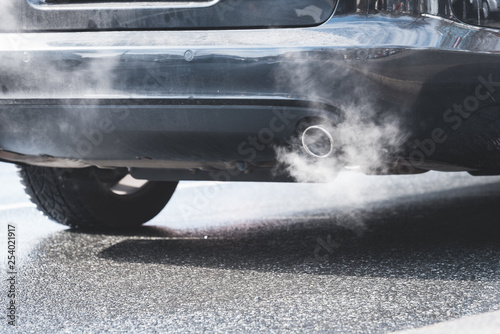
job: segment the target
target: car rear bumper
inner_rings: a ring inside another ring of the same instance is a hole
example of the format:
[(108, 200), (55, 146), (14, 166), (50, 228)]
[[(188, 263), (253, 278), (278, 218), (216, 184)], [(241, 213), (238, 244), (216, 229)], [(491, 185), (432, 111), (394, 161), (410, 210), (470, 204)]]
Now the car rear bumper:
[[(61, 100), (39, 99), (17, 100), (13, 103), (2, 105), (0, 116), (2, 149), (30, 157), (37, 156), (45, 157), (45, 163), (52, 164), (58, 159), (66, 159), (69, 166), (97, 165), (103, 167), (131, 167), (224, 169), (242, 162), (253, 168), (272, 167), (274, 160), (274, 145), (286, 145), (288, 140), (293, 137), (299, 122), (313, 116), (338, 122), (335, 112), (328, 112), (329, 106), (305, 104), (301, 101), (278, 99), (271, 100), (245, 99), (162, 99), (75, 99)], [(38, 164), (43, 164), (44, 160), (38, 160)]]
[[(372, 121), (381, 113), (391, 112), (401, 118), (402, 131), (418, 130), (418, 123), (427, 122), (423, 132), (440, 125), (446, 106), (474, 91), (477, 76), (497, 75), (500, 61), (494, 54), (500, 50), (498, 39), (493, 34), (435, 18), (419, 22), (410, 17), (366, 16), (354, 15), (333, 19), (318, 27), (274, 30), (107, 32), (0, 34), (0, 148), (9, 154), (0, 155), (5, 160), (61, 166), (84, 166), (192, 169), (227, 169), (243, 163), (256, 169), (271, 169), (275, 162), (274, 147), (288, 144), (300, 123), (316, 117), (335, 124), (340, 122), (348, 110), (371, 111), (362, 120)], [(443, 159), (432, 155), (429, 160), (469, 167), (470, 163), (451, 155)], [(480, 52), (473, 53), (475, 37), (483, 41)], [(441, 75), (454, 68), (453, 75)], [(443, 144), (441, 151), (448, 152)]]

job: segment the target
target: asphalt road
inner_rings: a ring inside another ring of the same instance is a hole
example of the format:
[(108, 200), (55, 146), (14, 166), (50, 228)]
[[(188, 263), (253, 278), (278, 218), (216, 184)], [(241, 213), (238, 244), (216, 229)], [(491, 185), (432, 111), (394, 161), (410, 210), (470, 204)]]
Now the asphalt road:
[[(67, 229), (45, 219), (27, 201), (12, 166), (0, 163), (0, 251), (2, 259), (0, 294), (2, 298), (0, 333), (94, 333), (135, 332), (161, 333), (214, 332), (303, 332), (382, 333), (409, 330), (413, 333), (474, 332), (500, 332), (500, 291), (500, 177), (473, 177), (463, 173), (430, 173), (414, 176), (368, 176), (352, 173), (341, 174), (337, 181), (329, 185), (184, 182), (161, 214), (137, 232), (125, 234), (84, 233)], [(15, 224), (17, 237), (16, 328), (7, 325), (7, 228)]]

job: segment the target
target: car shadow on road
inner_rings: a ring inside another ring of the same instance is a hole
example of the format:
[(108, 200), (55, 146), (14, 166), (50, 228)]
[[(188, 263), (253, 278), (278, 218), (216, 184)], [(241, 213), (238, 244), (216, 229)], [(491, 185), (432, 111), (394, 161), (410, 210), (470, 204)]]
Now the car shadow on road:
[(123, 234), (129, 237), (101, 250), (97, 257), (110, 261), (130, 263), (148, 263), (234, 270), (248, 270), (315, 274), (453, 280), (500, 280), (500, 191), (492, 184), (402, 198), (395, 202), (378, 203), (348, 210), (325, 212), (308, 212), (309, 219), (275, 221), (264, 219), (254, 224), (236, 224), (230, 227), (181, 232), (158, 227), (145, 227), (139, 231)]

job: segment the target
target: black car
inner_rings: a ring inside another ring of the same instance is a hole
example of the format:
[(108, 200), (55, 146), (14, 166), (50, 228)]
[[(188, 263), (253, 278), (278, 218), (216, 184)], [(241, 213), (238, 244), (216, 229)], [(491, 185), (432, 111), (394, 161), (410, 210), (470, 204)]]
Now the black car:
[(481, 16), (480, 9), (472, 14), (463, 1), (431, 0), (143, 0), (2, 0), (0, 27), (0, 160), (18, 164), (27, 193), (42, 212), (59, 223), (82, 228), (104, 227), (123, 228), (137, 227), (155, 216), (170, 199), (179, 180), (328, 182), (343, 168), (354, 168), (370, 174), (411, 174), (429, 171), (467, 171), (474, 175), (500, 175), (500, 32), (496, 18)]

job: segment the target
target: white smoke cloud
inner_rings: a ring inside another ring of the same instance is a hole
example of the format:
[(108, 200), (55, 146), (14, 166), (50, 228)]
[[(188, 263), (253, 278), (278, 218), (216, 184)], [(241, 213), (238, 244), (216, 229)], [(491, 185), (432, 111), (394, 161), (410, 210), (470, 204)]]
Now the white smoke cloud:
[[(315, 64), (321, 63), (321, 60), (315, 61), (307, 60), (301, 56), (282, 68), (276, 77), (280, 85), (284, 85), (288, 81), (296, 90), (294, 94), (309, 101), (324, 101), (324, 96), (329, 96), (327, 90), (339, 89), (346, 93), (338, 100), (327, 102), (343, 113), (341, 117), (329, 119), (320, 120), (309, 125), (320, 125), (332, 135), (334, 148), (333, 153), (324, 158), (313, 157), (306, 153), (299, 134), (290, 145), (275, 148), (278, 164), (275, 170), (278, 174), (285, 172), (299, 182), (325, 184), (310, 188), (308, 195), (304, 200), (307, 206), (315, 207), (318, 198), (322, 198), (334, 209), (339, 202), (338, 194), (342, 193), (341, 202), (366, 205), (378, 199), (383, 200), (387, 194), (382, 194), (380, 189), (370, 191), (365, 184), (366, 177), (352, 177), (352, 173), (345, 172), (339, 175), (340, 171), (355, 170), (370, 174), (389, 173), (394, 163), (393, 159), (409, 136), (398, 113), (391, 110), (381, 110), (380, 103), (376, 95), (364, 81), (368, 77), (362, 74), (370, 69), (370, 61), (349, 63), (341, 59), (335, 59), (323, 65), (323, 71), (329, 72), (327, 77), (332, 79), (329, 86), (325, 80), (316, 78), (319, 69)], [(358, 209), (346, 224), (337, 223), (356, 230), (363, 229), (366, 218)], [(384, 176), (388, 183), (392, 177)], [(352, 73), (361, 74), (355, 77)]]
[(18, 24), (15, 15), (14, 0), (0, 0), (0, 31), (3, 30), (11, 30), (15, 29)]
[[(363, 99), (359, 99), (360, 94), (365, 94), (360, 87), (360, 92), (352, 92), (353, 103), (344, 102), (339, 108), (343, 113), (343, 119), (338, 124), (334, 124), (330, 121), (325, 120), (315, 124), (327, 130), (333, 137), (334, 153), (325, 158), (318, 158), (309, 156), (302, 145), (300, 136), (292, 143), (291, 147), (276, 147), (277, 158), (279, 163), (277, 170), (283, 169), (299, 182), (333, 182), (339, 171), (346, 167), (354, 167), (367, 173), (386, 172), (390, 164), (389, 155), (397, 152), (400, 147), (408, 138), (408, 133), (404, 131), (399, 118), (389, 113), (380, 114), (376, 112), (376, 101), (368, 95)], [(314, 92), (308, 95), (312, 101), (318, 98), (314, 88), (317, 84), (308, 73), (302, 77), (306, 78), (300, 85), (305, 88), (305, 92)], [(293, 73), (294, 79), (298, 78), (297, 73)]]
[(356, 167), (361, 170), (370, 173), (377, 171), (383, 172), (387, 167), (387, 154), (397, 151), (398, 147), (407, 139), (405, 133), (403, 133), (396, 118), (389, 118), (381, 122), (375, 122), (371, 117), (368, 104), (367, 106), (343, 108), (347, 115), (341, 124), (334, 126), (328, 123), (318, 124), (334, 135), (334, 146), (341, 146), (338, 157), (335, 153), (325, 158), (317, 158), (308, 156), (298, 139), (291, 148), (280, 147), (276, 148), (277, 157), (281, 167), (284, 167), (287, 172), (299, 182), (334, 182), (338, 172), (345, 166), (350, 167)]
[[(11, 33), (0, 33), (0, 58), (2, 62), (2, 71), (0, 75), (0, 98), (38, 98), (80, 99), (61, 106), (68, 111), (64, 121), (61, 119), (56, 122), (48, 117), (40, 117), (37, 128), (27, 134), (21, 114), (14, 118), (8, 106), (3, 106), (0, 115), (1, 124), (7, 124), (6, 128), (10, 134), (19, 134), (27, 147), (35, 147), (41, 143), (51, 144), (48, 138), (52, 138), (53, 133), (70, 133), (71, 142), (59, 143), (67, 146), (71, 154), (66, 157), (80, 158), (72, 152), (79, 153), (78, 146), (85, 138), (82, 133), (83, 129), (91, 134), (100, 131), (99, 125), (108, 122), (109, 115), (102, 113), (99, 107), (94, 107), (101, 98), (130, 96), (130, 92), (119, 91), (115, 88), (118, 81), (115, 74), (120, 64), (120, 58), (125, 51), (101, 48), (96, 50), (89, 49), (84, 44), (80, 50), (61, 47), (68, 38), (68, 34), (59, 37), (48, 34), (41, 38), (35, 34), (24, 34), (16, 33), (16, 23), (20, 18), (16, 11), (20, 8), (11, 0), (0, 0), (0, 29)], [(99, 144), (88, 145), (92, 150)]]

